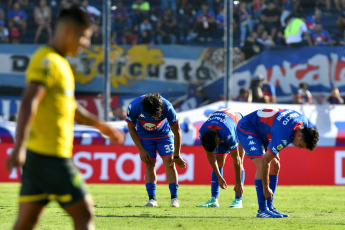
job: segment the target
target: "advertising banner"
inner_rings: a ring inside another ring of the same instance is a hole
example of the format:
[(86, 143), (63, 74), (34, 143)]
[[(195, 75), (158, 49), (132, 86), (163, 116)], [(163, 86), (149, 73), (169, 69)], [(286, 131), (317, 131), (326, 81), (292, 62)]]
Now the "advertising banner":
[[(295, 147), (288, 147), (280, 152), (281, 166), (279, 181), (279, 185), (345, 185), (345, 148), (337, 147), (319, 147), (313, 151), (299, 149)], [(77, 145), (74, 149), (73, 159), (75, 164), (79, 169), (84, 179), (89, 183), (145, 183), (145, 167), (141, 160), (136, 147), (124, 146), (120, 147), (110, 146), (87, 146)], [(187, 163), (187, 168), (183, 169), (177, 168), (179, 175), (179, 182), (182, 184), (210, 184), (212, 168), (209, 164), (205, 153), (201, 146), (184, 146), (181, 151), (181, 155)], [(20, 169), (13, 169), (10, 173), (5, 170), (4, 164), (0, 164), (0, 182), (15, 182), (20, 181)], [(249, 159), (245, 157), (244, 166), (246, 173), (245, 185), (254, 185), (255, 166), (253, 162)], [(232, 158), (228, 155), (224, 169), (224, 177), (229, 185), (233, 185), (235, 180)], [(158, 183), (167, 183), (166, 178), (164, 165), (160, 157), (157, 157), (157, 164), (156, 166)], [(0, 158), (3, 163), (12, 150), (12, 144), (0, 144)]]

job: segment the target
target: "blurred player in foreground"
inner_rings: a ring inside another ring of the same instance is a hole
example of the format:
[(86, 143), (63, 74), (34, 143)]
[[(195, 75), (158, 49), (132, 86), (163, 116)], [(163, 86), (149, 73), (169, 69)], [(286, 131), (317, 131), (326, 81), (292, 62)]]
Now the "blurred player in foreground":
[(86, 186), (72, 160), (73, 136), (74, 119), (79, 123), (96, 127), (104, 134), (110, 137), (113, 144), (119, 144), (123, 142), (123, 134), (107, 125), (76, 103), (74, 95), (75, 86), (73, 73), (65, 55), (74, 55), (83, 48), (89, 46), (92, 33), (92, 23), (88, 16), (75, 5), (67, 9), (63, 9), (58, 16), (54, 37), (50, 45), (42, 47), (35, 52), (28, 67), (26, 77), (28, 84), (23, 96), (18, 119), (16, 133), (16, 144), (12, 153), (7, 162), (7, 169), (23, 166), (22, 177), (22, 185), (20, 190), (18, 218), (13, 229), (32, 229), (38, 221), (46, 205), (52, 200), (56, 200), (60, 205), (73, 219), (75, 229), (94, 229), (93, 219), (94, 215), (92, 197), (87, 193)]
[(255, 177), (255, 187), (256, 187), (259, 209), (257, 213), (257, 217), (262, 218), (275, 218), (288, 217), (288, 215), (279, 213), (273, 206), (273, 201), (278, 182), (278, 176), (280, 167), (279, 156), (279, 152), (291, 143), (300, 148), (306, 148), (310, 150), (315, 150), (319, 137), (318, 132), (308, 120), (305, 116), (293, 110), (283, 109), (276, 110), (270, 109), (262, 109), (253, 112), (245, 116), (238, 122), (237, 131), (239, 140), (246, 152), (247, 157), (251, 158), (257, 169)]
[(214, 112), (202, 126), (200, 129), (199, 134), (203, 148), (205, 149), (209, 163), (213, 169), (211, 181), (211, 199), (204, 204), (198, 207), (219, 207), (218, 199), (219, 191), (219, 187), (226, 190), (227, 186), (225, 179), (223, 177), (223, 168), (225, 164), (225, 160), (229, 151), (232, 158), (235, 171), (235, 184), (234, 188), (235, 194), (235, 199), (229, 207), (232, 208), (242, 208), (242, 201), (243, 187), (245, 175), (245, 172), (243, 168), (243, 160), (245, 153), (241, 145), (238, 140), (236, 130), (236, 126), (238, 122), (242, 117), (242, 115), (229, 109), (224, 109)]
[(178, 117), (171, 103), (157, 93), (151, 93), (134, 99), (128, 106), (126, 121), (128, 125), (128, 129), (131, 136), (139, 151), (141, 160), (145, 163), (146, 169), (145, 176), (146, 188), (149, 198), (149, 200), (146, 206), (151, 207), (157, 207), (158, 205), (156, 199), (156, 185), (157, 181), (156, 170), (156, 163), (157, 151), (162, 159), (165, 167), (167, 180), (169, 183), (169, 187), (171, 195), (171, 207), (179, 207), (178, 194), (178, 176), (175, 163), (181, 168), (186, 168), (186, 162), (180, 157), (181, 141), (181, 134)]

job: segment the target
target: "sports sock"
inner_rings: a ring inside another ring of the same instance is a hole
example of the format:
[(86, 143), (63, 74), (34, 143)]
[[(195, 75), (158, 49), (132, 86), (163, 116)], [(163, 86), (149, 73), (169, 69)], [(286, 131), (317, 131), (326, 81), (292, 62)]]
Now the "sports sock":
[[(211, 192), (212, 198), (213, 198), (217, 199), (219, 194), (219, 189), (220, 189), (218, 181), (218, 179), (215, 172), (213, 171), (212, 170), (211, 185)], [(223, 167), (220, 167), (219, 170), (221, 175), (223, 176)]]
[(177, 183), (169, 183), (169, 187), (171, 195), (171, 199), (179, 197), (178, 196), (178, 190), (179, 184)]
[[(241, 181), (244, 186), (245, 174), (245, 170), (243, 169), (241, 173)], [(242, 194), (240, 197), (236, 196), (236, 192), (235, 195), (235, 199), (242, 200)], [(236, 179), (236, 176), (235, 177)]]
[[(273, 194), (275, 194), (276, 188), (277, 188), (278, 180), (278, 175), (269, 175), (269, 184), (271, 191), (272, 189)], [(267, 200), (267, 205), (269, 209), (273, 209), (273, 204), (274, 196), (273, 196), (272, 200)]]
[(156, 183), (146, 183), (146, 188), (149, 198), (149, 200), (153, 199), (156, 200)]
[(263, 191), (263, 189), (262, 180), (260, 179), (255, 179), (255, 185), (257, 193), (258, 204), (259, 206), (259, 210), (262, 211), (267, 209), (267, 205)]

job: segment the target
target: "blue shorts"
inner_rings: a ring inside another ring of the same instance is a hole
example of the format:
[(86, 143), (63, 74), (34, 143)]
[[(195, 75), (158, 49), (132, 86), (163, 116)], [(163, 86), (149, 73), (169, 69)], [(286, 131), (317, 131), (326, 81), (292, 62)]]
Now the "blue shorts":
[(259, 158), (264, 156), (265, 152), (265, 148), (267, 147), (259, 136), (259, 135), (255, 133), (255, 129), (254, 128), (247, 125), (243, 122), (240, 122), (243, 120), (241, 119), (238, 123), (237, 128), (237, 132), (238, 138), (242, 146), (246, 153), (246, 156), (252, 159), (253, 158)]
[(174, 154), (174, 142), (173, 135), (170, 136), (165, 138), (159, 139), (154, 139), (148, 140), (144, 139), (140, 139), (141, 143), (146, 151), (149, 153), (150, 157), (150, 159), (155, 159), (157, 156), (157, 151), (161, 157), (165, 157), (170, 156)]

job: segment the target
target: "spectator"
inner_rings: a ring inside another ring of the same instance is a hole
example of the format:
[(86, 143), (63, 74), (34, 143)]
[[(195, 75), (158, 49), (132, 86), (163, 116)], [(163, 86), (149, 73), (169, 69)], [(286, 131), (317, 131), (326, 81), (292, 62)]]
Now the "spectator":
[(153, 35), (152, 37), (152, 31), (150, 30), (144, 30), (141, 32), (140, 43), (141, 44), (150, 45), (154, 45), (155, 43), (155, 39)]
[(314, 46), (322, 46), (333, 45), (336, 43), (331, 37), (328, 31), (327, 31), (322, 28), (322, 24), (317, 22), (315, 25), (314, 29), (310, 32), (310, 36)]
[(171, 8), (171, 9), (174, 15), (176, 13), (177, 7), (176, 0), (160, 0), (161, 4), (160, 5), (161, 11), (163, 11), (167, 8)]
[(241, 49), (242, 53), (241, 53), (243, 61), (248, 59), (260, 53), (264, 48), (264, 46), (257, 41), (257, 34), (256, 32), (252, 32), (249, 36), (244, 45)]
[(239, 91), (239, 95), (234, 99), (234, 101), (245, 102), (252, 102), (252, 94), (251, 90), (243, 88), (242, 87)]
[(144, 18), (141, 24), (140, 23), (140, 28), (139, 30), (141, 34), (144, 30), (152, 32), (153, 31), (153, 27), (148, 18)]
[(247, 4), (244, 2), (240, 2), (239, 5), (238, 10), (238, 14), (240, 26), (240, 31), (241, 31), (240, 35), (240, 39), (241, 41), (240, 46), (243, 46), (245, 41), (247, 37), (247, 31), (253, 32), (254, 27), (254, 23), (252, 19), (252, 11), (247, 8)]
[(112, 108), (112, 115), (111, 120), (114, 121), (118, 121), (125, 120), (126, 116), (126, 112), (122, 106), (114, 108)]
[(212, 40), (211, 36), (214, 32), (216, 28), (216, 23), (215, 14), (213, 10), (209, 9), (208, 5), (202, 3), (201, 8), (197, 13), (196, 26), (196, 31), (201, 41), (203, 41), (208, 40), (208, 41)]
[(301, 95), (300, 95), (298, 90), (294, 92), (293, 97), (293, 104), (303, 104), (301, 101)]
[(12, 114), (11, 114), (9, 118), (9, 121), (13, 122), (17, 122), (18, 116), (18, 114), (16, 113)]
[(299, 85), (298, 93), (298, 97), (297, 100), (298, 104), (312, 104), (312, 96), (310, 92), (307, 88), (307, 84), (305, 82), (301, 82)]
[(330, 104), (334, 105), (335, 104), (344, 104), (344, 101), (342, 97), (340, 96), (339, 89), (335, 87), (336, 88), (332, 88), (330, 95), (326, 97), (325, 101), (329, 103)]
[[(23, 9), (27, 9), (29, 1), (30, 0), (17, 0), (17, 2), (21, 5), (19, 6)], [(12, 5), (13, 0), (8, 0), (8, 7), (9, 9)]]
[[(260, 17), (260, 21), (261, 27), (263, 26), (269, 33), (273, 40), (274, 39), (275, 39), (276, 34), (280, 26), (280, 11), (277, 9), (276, 4), (273, 0), (269, 0), (267, 4), (267, 8), (265, 8), (262, 12)], [(261, 31), (259, 30), (258, 32), (260, 33)]]
[(176, 22), (177, 20), (176, 31), (177, 35), (180, 43), (185, 43), (187, 39), (187, 37), (190, 32), (190, 28), (192, 23), (191, 20), (192, 20), (188, 14), (185, 14), (185, 11), (181, 8), (178, 13), (177, 15)]
[(140, 0), (135, 0), (131, 7), (132, 11), (131, 13), (132, 23), (136, 26), (138, 26), (144, 18), (148, 18), (149, 17), (150, 5), (148, 1)]
[(4, 20), (0, 20), (0, 43), (8, 43), (9, 41), (9, 32), (7, 28), (5, 26), (5, 22)]
[(261, 0), (253, 0), (252, 6), (253, 12), (254, 21), (255, 20), (259, 20), (261, 13), (263, 9), (263, 2), (265, 1)]
[(40, 0), (39, 4), (34, 10), (34, 18), (36, 25), (37, 23), (37, 28), (34, 40), (34, 43), (38, 43), (40, 37), (43, 30), (46, 30), (48, 34), (48, 41), (49, 43), (52, 37), (52, 32), (51, 23), (52, 13), (51, 9), (47, 4), (46, 0)]
[[(325, 6), (326, 8), (326, 12), (327, 14), (331, 14), (332, 13), (331, 10), (331, 0), (319, 0), (318, 2)], [(343, 7), (344, 5), (344, 4), (343, 0), (334, 0), (334, 4), (336, 8), (337, 11), (341, 11), (341, 6), (340, 2), (342, 2)]]
[(123, 1), (119, 0), (117, 2), (116, 0), (115, 8), (112, 9), (111, 13), (111, 17), (112, 31), (118, 33), (118, 34), (122, 34), (124, 29), (128, 27), (132, 27), (132, 23), (130, 18), (130, 14), (129, 13), (125, 7), (123, 7)]
[(309, 35), (306, 24), (302, 19), (297, 17), (289, 16), (286, 20), (286, 25), (287, 25), (284, 31), (285, 43), (286, 41), (287, 46), (292, 47), (297, 47), (308, 46), (306, 45), (312, 46), (312, 42)]
[(270, 103), (269, 97), (264, 95), (263, 90), (262, 92), (262, 87), (264, 84), (264, 78), (260, 75), (255, 77), (254, 77), (251, 83), (251, 85), (250, 89), (252, 93), (252, 102), (257, 103)]
[(95, 25), (99, 26), (100, 25), (101, 15), (101, 11), (95, 7), (90, 5), (89, 4), (88, 0), (83, 0), (81, 1), (81, 5), (80, 7), (83, 11), (87, 13)]
[(317, 22), (321, 23), (322, 21), (322, 12), (319, 8), (315, 9), (314, 15), (310, 16), (307, 17), (306, 22), (308, 30), (310, 31), (314, 29), (315, 25)]
[(343, 38), (344, 34), (345, 24), (345, 8), (344, 11), (343, 9), (338, 17), (337, 22), (336, 20), (336, 25), (338, 29), (340, 34)]
[(266, 47), (271, 47), (275, 45), (275, 44), (270, 36), (269, 36), (267, 31), (265, 30), (263, 30), (257, 39), (257, 41), (261, 44)]
[(225, 10), (224, 5), (221, 5), (219, 9), (219, 11), (216, 17), (216, 21), (218, 32), (222, 33), (223, 34), (224, 34), (225, 18)]
[(11, 39), (12, 43), (19, 43), (21, 39), (25, 36), (27, 27), (27, 16), (26, 12), (21, 9), (20, 6), (20, 2), (16, 1), (13, 6), (13, 7), (8, 13), (9, 26)]
[(274, 85), (271, 83), (266, 81), (264, 77), (261, 75), (259, 75), (259, 78), (264, 80), (262, 87), (261, 88), (264, 96), (268, 97), (268, 102), (271, 103), (276, 103), (276, 94)]
[(176, 44), (176, 35), (174, 34), (176, 26), (176, 19), (177, 18), (173, 17), (171, 8), (166, 8), (168, 9), (165, 9), (163, 17), (159, 18), (157, 21), (157, 43), (160, 44)]
[(282, 27), (285, 27), (285, 19), (290, 15), (295, 12), (296, 2), (296, 0), (284, 0), (283, 3), (282, 13), (280, 17), (280, 22)]
[(91, 44), (100, 45), (103, 43), (103, 38), (102, 34), (100, 30), (101, 30), (101, 27), (98, 26), (94, 24), (92, 27), (93, 31), (93, 33), (91, 39)]
[(134, 45), (138, 44), (139, 38), (139, 36), (133, 32), (134, 31), (130, 28), (126, 28), (124, 31), (124, 32), (121, 37), (122, 44), (125, 45)]

